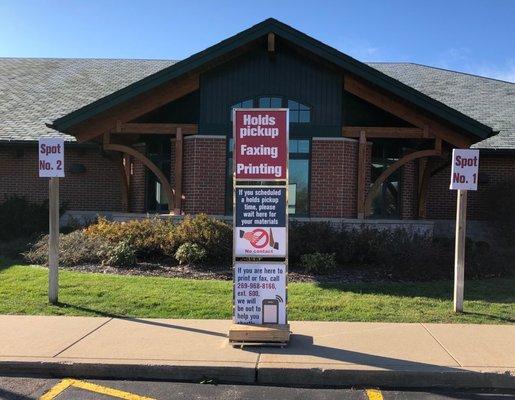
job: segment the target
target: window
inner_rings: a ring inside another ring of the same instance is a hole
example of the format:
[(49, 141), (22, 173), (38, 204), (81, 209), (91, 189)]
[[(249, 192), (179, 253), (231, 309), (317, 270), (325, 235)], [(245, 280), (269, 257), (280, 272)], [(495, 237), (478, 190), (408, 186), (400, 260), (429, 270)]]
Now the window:
[(289, 118), (290, 122), (295, 123), (310, 123), (310, 109), (309, 107), (298, 102), (292, 100), (288, 100), (287, 105), (288, 110), (289, 108)]
[(296, 101), (282, 97), (275, 96), (264, 96), (245, 100), (231, 105), (230, 110), (230, 119), (232, 122), (232, 110), (235, 108), (276, 108), (287, 107), (289, 110), (289, 119), (290, 123), (298, 123), (302, 124), (311, 122), (310, 107)]
[[(288, 214), (299, 216), (307, 216), (309, 212), (309, 207), (310, 159), (310, 140), (299, 140), (295, 139), (289, 141), (289, 163), (288, 167), (289, 177), (289, 191)], [(232, 188), (233, 180), (232, 176), (233, 168), (233, 153), (234, 141), (231, 137), (228, 142), (227, 175), (227, 183), (226, 206), (227, 214), (232, 214)]]
[(249, 99), (233, 104), (230, 109), (230, 119), (232, 122), (232, 113), (233, 109), (238, 108), (252, 108), (253, 106), (253, 99)]
[(259, 108), (281, 108), (282, 104), (282, 99), (279, 97), (260, 97), (258, 103)]

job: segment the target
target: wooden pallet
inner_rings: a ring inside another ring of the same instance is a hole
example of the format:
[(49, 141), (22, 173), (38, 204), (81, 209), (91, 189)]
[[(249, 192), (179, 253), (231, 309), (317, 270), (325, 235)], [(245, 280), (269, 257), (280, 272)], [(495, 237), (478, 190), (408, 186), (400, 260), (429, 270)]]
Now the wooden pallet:
[(234, 346), (284, 346), (288, 343), (290, 336), (290, 328), (289, 324), (280, 325), (274, 324), (255, 325), (245, 324), (233, 324), (229, 330), (229, 342)]

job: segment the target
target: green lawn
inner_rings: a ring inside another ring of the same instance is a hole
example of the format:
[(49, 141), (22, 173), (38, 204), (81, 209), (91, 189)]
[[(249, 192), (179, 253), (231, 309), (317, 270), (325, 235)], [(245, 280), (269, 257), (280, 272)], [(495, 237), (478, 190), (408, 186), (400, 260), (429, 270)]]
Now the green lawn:
[[(5, 265), (0, 271), (0, 314), (94, 315), (104, 315), (167, 318), (231, 318), (232, 282), (222, 281), (90, 274), (67, 271), (60, 271), (60, 306), (50, 306), (47, 302), (47, 269), (40, 267), (21, 265)], [(446, 281), (421, 283), (321, 284), (305, 283), (291, 283), (289, 289), (290, 320), (330, 320), (353, 321), (505, 323), (515, 323), (515, 278), (465, 282), (465, 313), (456, 315), (452, 312), (452, 282)]]

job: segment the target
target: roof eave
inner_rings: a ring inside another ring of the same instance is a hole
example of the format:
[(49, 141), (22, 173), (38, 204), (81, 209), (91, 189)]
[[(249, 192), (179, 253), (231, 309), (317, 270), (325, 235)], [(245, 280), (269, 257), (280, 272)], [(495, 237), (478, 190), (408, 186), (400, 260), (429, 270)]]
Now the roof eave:
[(241, 46), (256, 40), (270, 32), (274, 33), (281, 37), (322, 57), (345, 70), (382, 88), (428, 111), (484, 140), (493, 133), (491, 128), (391, 77), (374, 68), (363, 63), (275, 19), (268, 19), (260, 23), (160, 71), (132, 84), (90, 104), (55, 120), (50, 124), (51, 128), (61, 132), (66, 132), (71, 127), (95, 115), (149, 90), (154, 88), (167, 81), (193, 71), (205, 63), (214, 59)]

